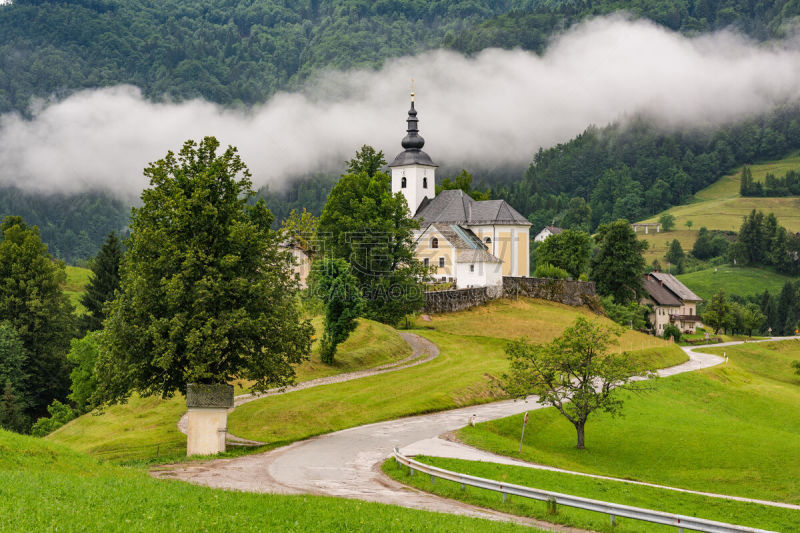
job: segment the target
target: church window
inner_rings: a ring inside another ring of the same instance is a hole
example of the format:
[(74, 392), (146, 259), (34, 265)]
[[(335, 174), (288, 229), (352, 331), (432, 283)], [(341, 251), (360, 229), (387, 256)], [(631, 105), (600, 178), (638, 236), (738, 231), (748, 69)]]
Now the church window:
[(428, 188), (427, 179), (426, 177), (423, 177), (423, 188), (427, 189)]
[(401, 180), (401, 188), (406, 188), (407, 186), (407, 181), (406, 177), (402, 177)]
[(431, 240), (431, 248), (435, 249), (439, 247), (439, 243), (438, 238), (434, 237)]
[(491, 244), (492, 241), (490, 237), (486, 237), (484, 240), (487, 245)]
[(439, 267), (442, 268), (445, 266), (445, 259), (444, 257), (440, 257), (439, 260)]

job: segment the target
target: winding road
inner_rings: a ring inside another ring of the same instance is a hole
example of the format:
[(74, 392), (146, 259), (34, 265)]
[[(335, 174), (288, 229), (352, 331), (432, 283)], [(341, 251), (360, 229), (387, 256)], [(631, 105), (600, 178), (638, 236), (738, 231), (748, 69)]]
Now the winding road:
[[(312, 438), (261, 454), (189, 464), (168, 465), (152, 472), (153, 477), (177, 479), (218, 488), (287, 494), (314, 494), (358, 499), (415, 508), (501, 520), (512, 520), (560, 531), (569, 530), (547, 523), (541, 523), (471, 506), (412, 489), (390, 479), (381, 473), (380, 466), (396, 446), (406, 455), (420, 454), (449, 456), (507, 463), (508, 459), (456, 443), (445, 443), (439, 436), (456, 430), (468, 424), (472, 416), (479, 422), (501, 418), (543, 407), (533, 397), (525, 401), (503, 401), (360, 426)], [(664, 377), (714, 366), (725, 361), (722, 357), (697, 351), (702, 348), (734, 345), (740, 342), (727, 343), (683, 348), (690, 359), (686, 362), (657, 372)]]

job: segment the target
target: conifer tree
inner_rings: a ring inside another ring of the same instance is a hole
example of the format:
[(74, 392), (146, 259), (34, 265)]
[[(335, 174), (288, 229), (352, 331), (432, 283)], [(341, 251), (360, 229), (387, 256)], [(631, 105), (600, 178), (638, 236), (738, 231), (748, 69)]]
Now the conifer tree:
[(101, 329), (105, 318), (104, 305), (114, 299), (114, 291), (119, 289), (120, 283), (119, 269), (122, 252), (120, 242), (113, 232), (108, 235), (92, 265), (92, 275), (80, 302), (86, 308), (86, 312), (81, 321), (81, 327), (83, 331), (95, 331)]
[(21, 433), (27, 432), (29, 425), (28, 418), (25, 414), (23, 405), (19, 398), (15, 392), (10, 380), (6, 380), (2, 396), (0, 399), (0, 426), (4, 429)]

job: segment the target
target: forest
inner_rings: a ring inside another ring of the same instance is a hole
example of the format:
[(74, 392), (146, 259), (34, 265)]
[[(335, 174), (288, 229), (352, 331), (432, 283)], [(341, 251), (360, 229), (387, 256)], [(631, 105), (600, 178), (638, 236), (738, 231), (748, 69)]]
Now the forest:
[[(488, 47), (519, 48), (542, 52), (553, 35), (589, 17), (623, 10), (688, 35), (732, 27), (760, 41), (783, 37), (800, 12), (797, 2), (782, 1), (704, 0), (641, 1), (481, 0), (328, 0), (228, 0), (223, 2), (122, 0), (16, 0), (13, 4), (0, 6), (0, 113), (14, 112), (28, 115), (33, 98), (64, 97), (77, 90), (127, 83), (139, 86), (149, 99), (201, 98), (233, 107), (259, 104), (279, 90), (292, 90), (325, 69), (377, 68), (387, 58), (443, 47), (470, 54)], [(781, 155), (800, 147), (800, 111), (791, 105), (769, 114), (715, 130), (664, 132), (642, 117), (632, 123), (591, 126), (573, 140), (536, 153), (526, 173), (498, 172), (476, 176), (476, 187), (490, 190), (491, 197), (507, 199), (537, 227), (554, 221), (565, 227), (593, 231), (599, 224), (622, 217), (634, 220), (686, 201), (690, 195), (738, 165)], [(10, 186), (0, 188), (0, 216), (18, 214), (37, 226), (54, 256), (76, 264), (95, 255), (106, 233), (125, 229), (130, 206), (97, 192), (71, 196), (24, 193)], [(259, 190), (279, 222), (293, 209), (305, 208), (318, 215), (338, 176), (317, 174), (301, 177), (288, 190)], [(1, 176), (3, 183), (13, 183), (14, 176)]]

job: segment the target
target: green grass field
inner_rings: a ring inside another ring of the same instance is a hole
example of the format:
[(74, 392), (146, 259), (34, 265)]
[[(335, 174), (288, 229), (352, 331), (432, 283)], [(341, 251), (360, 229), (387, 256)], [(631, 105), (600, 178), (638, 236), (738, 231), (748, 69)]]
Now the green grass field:
[[(418, 321), (427, 328), (414, 331), (432, 341), (440, 348), (440, 356), (429, 363), (392, 373), (266, 398), (246, 404), (235, 410), (229, 417), (229, 430), (238, 436), (270, 443), (285, 443), (358, 425), (496, 400), (501, 397), (495, 383), (508, 368), (504, 348), (508, 339), (525, 336), (534, 341), (548, 341), (557, 335), (580, 314), (592, 315), (588, 310), (537, 300), (521, 299), (517, 301), (501, 300), (463, 312), (433, 316), (431, 322)], [(641, 356), (659, 367), (671, 366), (685, 360), (686, 356), (679, 348), (652, 337), (629, 331), (622, 339), (623, 349), (645, 350)]]
[[(186, 437), (178, 431), (176, 424), (180, 417), (186, 412), (185, 399), (180, 395), (171, 399), (133, 397), (127, 404), (108, 407), (99, 415), (95, 412), (82, 416), (49, 435), (47, 439), (68, 445), (74, 449), (90, 453), (104, 459), (124, 461), (161, 458), (166, 459), (184, 457), (186, 452)], [(335, 364), (330, 366), (321, 364), (317, 356), (313, 363), (305, 362), (297, 367), (297, 381), (304, 381), (343, 372), (348, 372), (376, 366), (401, 359), (410, 354), (410, 348), (392, 327), (368, 320), (361, 320), (358, 327), (347, 341), (340, 345)], [(315, 325), (321, 325), (321, 321), (315, 321)]]
[(613, 419), (602, 413), (592, 414), (586, 428), (586, 450), (575, 449), (575, 428), (552, 408), (532, 411), (522, 453), (518, 453), (521, 416), (515, 416), (462, 429), (458, 436), (469, 444), (532, 462), (583, 472), (625, 478), (697, 490), (800, 504), (800, 418), (797, 414), (800, 403), (800, 377), (793, 372), (790, 362), (800, 359), (800, 340), (712, 348), (707, 351), (729, 355), (729, 363), (707, 369), (658, 380), (655, 391), (634, 396), (628, 393), (624, 417)]
[[(699, 228), (704, 226), (711, 230), (739, 231), (744, 216), (754, 209), (775, 213), (781, 225), (792, 231), (800, 231), (800, 198), (762, 198), (740, 197), (739, 192), (741, 168), (734, 173), (721, 178), (709, 187), (697, 192), (691, 203), (671, 208), (663, 213), (673, 214), (676, 219), (675, 232), (640, 234), (640, 238), (647, 240), (650, 244), (650, 248), (645, 254), (648, 263), (655, 259), (663, 263), (663, 257), (667, 250), (665, 245), (666, 241), (678, 238), (685, 252), (692, 249)], [(765, 162), (750, 166), (755, 181), (763, 181), (766, 174), (771, 173), (781, 178), (788, 170), (800, 169), (800, 153), (780, 160)], [(643, 221), (656, 222), (662, 213)], [(690, 231), (685, 224), (689, 219), (693, 224)]]
[[(417, 457), (418, 461), (438, 467), (483, 478), (603, 501), (720, 521), (775, 531), (796, 531), (800, 526), (800, 511), (790, 510), (749, 503), (732, 501), (619, 482), (514, 466), (443, 458)], [(462, 490), (459, 484), (440, 480), (432, 483), (429, 476), (417, 474), (409, 475), (408, 469), (400, 466), (391, 459), (384, 463), (383, 471), (392, 478), (428, 492), (480, 506), (569, 526), (605, 532), (675, 531), (674, 527), (662, 526), (634, 520), (617, 518), (612, 529), (608, 515), (564, 506), (560, 506), (557, 515), (547, 514), (547, 503), (513, 496), (504, 503), (498, 493), (471, 487)]]
[(217, 490), (176, 481), (154, 480), (142, 469), (120, 467), (98, 462), (93, 458), (47, 441), (18, 435), (0, 430), (0, 531), (76, 531), (97, 532), (124, 531), (175, 532), (218, 531), (244, 532), (279, 531), (479, 531), (524, 531), (521, 526), (344, 499), (313, 496), (286, 496)]
[(70, 299), (78, 314), (83, 314), (86, 310), (80, 303), (80, 298), (84, 291), (90, 277), (91, 271), (88, 269), (68, 265), (66, 268), (67, 281), (64, 287), (64, 291)]
[(786, 281), (795, 279), (766, 269), (747, 267), (738, 267), (730, 265), (724, 265), (715, 268), (711, 268), (691, 273), (676, 275), (678, 279), (707, 301), (722, 288), (727, 294), (732, 295), (746, 296), (763, 293), (766, 289), (772, 294), (779, 294)]

